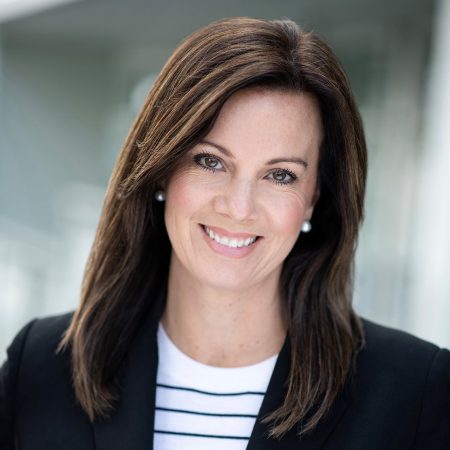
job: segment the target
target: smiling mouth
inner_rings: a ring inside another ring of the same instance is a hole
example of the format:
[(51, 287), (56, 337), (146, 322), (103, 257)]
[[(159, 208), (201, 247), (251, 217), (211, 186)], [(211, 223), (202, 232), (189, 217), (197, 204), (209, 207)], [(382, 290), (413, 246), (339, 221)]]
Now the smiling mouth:
[(214, 232), (205, 225), (200, 224), (204, 232), (210, 239), (215, 241), (220, 244), (232, 248), (242, 248), (251, 246), (263, 236), (255, 236), (247, 238), (239, 238), (233, 237), (221, 236), (217, 233)]

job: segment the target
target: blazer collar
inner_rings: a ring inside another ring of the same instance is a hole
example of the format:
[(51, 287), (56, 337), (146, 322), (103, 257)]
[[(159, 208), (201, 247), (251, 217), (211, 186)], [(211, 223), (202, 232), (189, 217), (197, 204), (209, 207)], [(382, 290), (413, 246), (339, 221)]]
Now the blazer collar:
[[(155, 403), (157, 370), (158, 364), (157, 329), (164, 305), (166, 292), (164, 288), (158, 297), (155, 306), (139, 330), (133, 342), (124, 372), (122, 393), (118, 407), (109, 419), (95, 421), (93, 425), (96, 450), (124, 449), (131, 450), (153, 450), (154, 407)], [(295, 427), (278, 440), (268, 438), (269, 424), (262, 424), (262, 419), (281, 405), (287, 389), (285, 385), (289, 371), (291, 346), (288, 336), (279, 355), (247, 447), (248, 450), (290, 450), (295, 447), (301, 450), (317, 450), (321, 449), (343, 415), (349, 404), (349, 390), (347, 386), (334, 403), (332, 409), (313, 431), (299, 440)]]
[(126, 449), (131, 450), (153, 450), (153, 442), (154, 412), (158, 361), (157, 328), (164, 307), (166, 288), (163, 288), (157, 296), (150, 312), (139, 328), (132, 343), (123, 374), (120, 399), (116, 409), (111, 417), (93, 422), (95, 445), (96, 450)]

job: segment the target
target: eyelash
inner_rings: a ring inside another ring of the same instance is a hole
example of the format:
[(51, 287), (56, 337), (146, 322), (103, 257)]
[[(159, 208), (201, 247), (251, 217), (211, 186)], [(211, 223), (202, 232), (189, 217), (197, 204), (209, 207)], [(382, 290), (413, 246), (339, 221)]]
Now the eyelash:
[[(217, 169), (216, 168), (207, 166), (200, 162), (204, 158), (211, 158), (217, 161), (222, 164), (221, 160), (213, 154), (207, 153), (199, 153), (194, 156), (194, 162), (202, 168), (202, 169), (210, 171), (214, 173)], [(292, 180), (286, 181), (282, 181), (271, 179), (272, 182), (278, 185), (288, 185), (293, 183), (297, 181), (297, 176), (291, 171), (287, 169), (275, 169), (270, 173), (284, 173), (290, 176)]]

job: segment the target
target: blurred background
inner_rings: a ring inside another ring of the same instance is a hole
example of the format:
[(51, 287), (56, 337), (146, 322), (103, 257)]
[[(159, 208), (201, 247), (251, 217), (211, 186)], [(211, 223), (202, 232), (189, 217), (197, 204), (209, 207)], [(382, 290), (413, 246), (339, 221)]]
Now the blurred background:
[(450, 347), (450, 276), (445, 272), (450, 265), (450, 147), (447, 134), (450, 127), (450, 0), (293, 0), (283, 1), (255, 0), (190, 0), (0, 0), (0, 362), (12, 337), (31, 318), (73, 310), (77, 304), (83, 268), (93, 237), (107, 183), (117, 154), (156, 74), (179, 42), (191, 32), (215, 19), (240, 15), (272, 19), (288, 17), (325, 38), (341, 60), (349, 76), (364, 120), (369, 150), (369, 173), (365, 221), (358, 248), (355, 306), (358, 313), (379, 323), (403, 329), (442, 346)]

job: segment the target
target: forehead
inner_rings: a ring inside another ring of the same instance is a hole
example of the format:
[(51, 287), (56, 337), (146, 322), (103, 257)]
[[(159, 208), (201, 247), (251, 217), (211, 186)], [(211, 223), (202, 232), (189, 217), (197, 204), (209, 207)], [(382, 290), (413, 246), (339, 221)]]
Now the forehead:
[(244, 154), (275, 154), (282, 152), (285, 157), (286, 152), (305, 155), (309, 153), (318, 151), (322, 137), (322, 125), (318, 103), (313, 94), (262, 88), (248, 88), (233, 94), (224, 104), (213, 127), (207, 136), (208, 140), (227, 148), (237, 155)]

